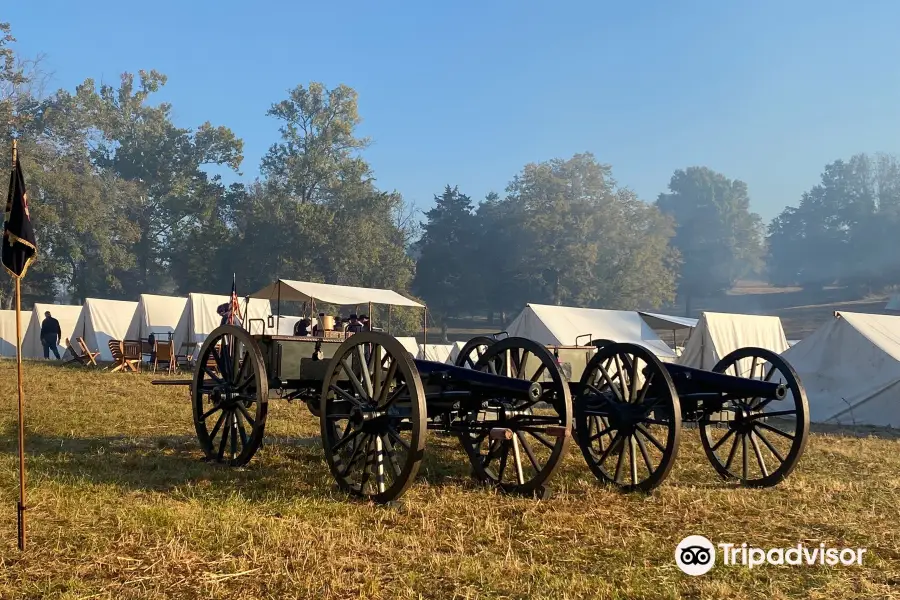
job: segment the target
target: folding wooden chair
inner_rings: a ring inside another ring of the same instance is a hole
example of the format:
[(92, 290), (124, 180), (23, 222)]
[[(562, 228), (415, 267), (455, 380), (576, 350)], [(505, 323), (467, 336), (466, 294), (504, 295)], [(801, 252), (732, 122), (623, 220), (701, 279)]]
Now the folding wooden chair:
[(153, 374), (157, 372), (159, 363), (164, 363), (167, 367), (167, 373), (171, 374), (175, 373), (177, 361), (174, 351), (174, 342), (170, 340), (165, 342), (155, 341), (154, 346)]
[(66, 360), (64, 364), (70, 364), (76, 362), (86, 367), (89, 364), (85, 356), (81, 354), (74, 348), (69, 339), (70, 338), (65, 338), (65, 342), (66, 352), (72, 356), (67, 360)]
[[(139, 371), (136, 365), (140, 365), (140, 343), (137, 344), (137, 360), (133, 356), (133, 342), (124, 342), (121, 340), (109, 340), (108, 345), (116, 365), (110, 372), (125, 371), (131, 370), (135, 372)], [(132, 354), (126, 354), (126, 344), (131, 346)]]
[(122, 344), (124, 361), (130, 366), (132, 371), (139, 372), (142, 370), (142, 344), (140, 340), (124, 340)]
[(91, 351), (82, 337), (77, 337), (76, 341), (81, 351), (82, 356), (84, 357), (88, 364), (94, 366), (98, 366), (96, 360), (100, 355), (100, 351), (94, 352)]

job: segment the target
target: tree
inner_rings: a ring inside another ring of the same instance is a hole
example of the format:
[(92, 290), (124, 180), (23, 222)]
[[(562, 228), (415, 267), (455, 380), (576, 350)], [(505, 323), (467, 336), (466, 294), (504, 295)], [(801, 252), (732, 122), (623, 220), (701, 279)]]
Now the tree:
[(846, 161), (838, 160), (826, 165), (819, 183), (803, 194), (798, 207), (787, 207), (768, 227), (768, 267), (772, 281), (785, 285), (823, 286), (833, 284), (852, 285), (865, 292), (900, 282), (900, 259), (891, 250), (900, 231), (900, 163), (892, 156), (882, 154), (873, 157), (859, 153)]
[[(235, 208), (235, 222), (241, 247), (250, 250), (258, 260), (254, 267), (255, 278), (281, 277), (348, 285), (390, 288), (400, 292), (408, 291), (413, 275), (413, 263), (408, 255), (409, 231), (402, 218), (406, 206), (400, 194), (377, 189), (369, 166), (359, 153), (368, 145), (368, 140), (356, 136), (355, 130), (359, 122), (356, 92), (345, 85), (329, 91), (320, 83), (311, 83), (307, 88), (301, 85), (290, 91), (287, 99), (273, 105), (268, 114), (280, 120), (280, 141), (272, 145), (262, 162), (263, 179), (251, 187)], [(396, 311), (394, 322), (404, 328), (414, 328), (420, 318), (407, 315), (407, 311)]]
[(555, 159), (544, 163), (527, 165), (512, 181), (503, 200), (491, 195), (477, 210), (478, 249), (476, 281), (484, 304), (489, 311), (504, 311), (518, 309), (527, 302), (607, 308), (638, 308), (655, 306), (673, 299), (675, 255), (668, 245), (672, 227), (657, 209), (638, 200), (632, 192), (617, 187), (609, 166), (598, 163), (592, 154), (578, 154), (567, 160)]
[(104, 84), (97, 89), (93, 80), (89, 78), (77, 88), (76, 101), (91, 114), (90, 132), (96, 134), (91, 141), (93, 162), (98, 168), (134, 185), (136, 189), (125, 215), (138, 226), (139, 237), (131, 249), (136, 265), (121, 277), (124, 292), (131, 297), (160, 288), (168, 278), (168, 261), (180, 251), (169, 244), (173, 232), (196, 223), (197, 219), (209, 214), (224, 191), (219, 176), (210, 177), (204, 169), (210, 166), (227, 167), (237, 172), (242, 160), (242, 143), (229, 128), (212, 126), (208, 121), (195, 130), (176, 127), (172, 120), (172, 106), (166, 102), (154, 106), (148, 103), (148, 98), (166, 84), (166, 77), (155, 71), (139, 71), (138, 82), (130, 72), (123, 74), (118, 88)]
[(420, 253), (413, 283), (413, 291), (427, 301), (430, 312), (441, 326), (442, 339), (447, 342), (447, 319), (458, 315), (463, 309), (471, 305), (471, 288), (466, 284), (472, 271), (474, 234), (473, 206), (469, 197), (459, 192), (458, 188), (447, 185), (442, 195), (434, 195), (435, 207), (425, 213), (427, 221), (423, 225), (424, 232), (419, 249)]
[(721, 293), (732, 287), (739, 278), (760, 272), (762, 267), (763, 245), (763, 230), (760, 216), (750, 212), (747, 184), (739, 180), (732, 180), (706, 167), (692, 167), (675, 171), (669, 183), (669, 193), (660, 193), (656, 205), (662, 213), (671, 216), (675, 224), (674, 247), (679, 251), (682, 263), (678, 291), (685, 300), (685, 313), (690, 315), (692, 299)]

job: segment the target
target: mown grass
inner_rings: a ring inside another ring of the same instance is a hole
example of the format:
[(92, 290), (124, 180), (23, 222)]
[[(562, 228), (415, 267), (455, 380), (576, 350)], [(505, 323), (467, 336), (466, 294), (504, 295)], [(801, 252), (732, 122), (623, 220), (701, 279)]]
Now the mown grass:
[[(0, 598), (504, 598), (886, 598), (900, 595), (900, 441), (890, 437), (815, 434), (797, 471), (779, 487), (766, 490), (739, 489), (716, 480), (693, 431), (686, 431), (678, 463), (666, 483), (651, 496), (623, 495), (597, 485), (574, 447), (546, 502), (497, 495), (470, 482), (464, 455), (453, 439), (431, 434), (426, 462), (418, 481), (399, 507), (379, 507), (349, 499), (335, 489), (316, 437), (318, 426), (305, 407), (272, 401), (265, 445), (247, 468), (235, 470), (200, 462), (185, 388), (151, 387), (150, 376), (96, 372), (26, 363), (29, 547), (23, 555), (16, 548), (16, 499), (15, 370), (13, 361), (3, 361), (0, 372)], [(713, 540), (776, 547), (805, 543), (868, 548), (862, 567), (717, 567), (696, 579), (680, 573), (673, 560), (675, 545), (688, 534), (702, 534)]]

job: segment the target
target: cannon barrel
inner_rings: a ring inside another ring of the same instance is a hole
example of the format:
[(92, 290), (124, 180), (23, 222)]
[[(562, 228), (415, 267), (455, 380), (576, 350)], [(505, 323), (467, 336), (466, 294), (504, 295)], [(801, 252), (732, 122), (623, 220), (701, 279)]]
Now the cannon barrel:
[(537, 401), (543, 393), (543, 388), (540, 383), (523, 380), (477, 371), (471, 369), (438, 362), (416, 359), (415, 364), (424, 381), (432, 383), (444, 382), (455, 388), (460, 388), (473, 392), (479, 392), (507, 394), (513, 397)]
[(745, 397), (769, 398), (780, 400), (786, 396), (787, 390), (785, 385), (775, 383), (711, 372), (675, 364), (667, 363), (665, 367), (672, 378), (679, 395), (684, 396), (692, 394), (719, 393)]

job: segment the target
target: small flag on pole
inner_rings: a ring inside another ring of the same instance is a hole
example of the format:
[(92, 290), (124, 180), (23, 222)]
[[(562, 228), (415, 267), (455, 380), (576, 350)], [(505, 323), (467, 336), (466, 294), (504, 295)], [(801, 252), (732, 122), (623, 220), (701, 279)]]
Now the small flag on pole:
[(236, 291), (236, 275), (233, 273), (233, 283), (230, 302), (230, 308), (228, 320), (229, 324), (242, 323), (243, 319), (241, 314), (239, 300)]
[(21, 281), (37, 254), (37, 246), (28, 206), (24, 177), (17, 151), (17, 140), (12, 141), (12, 169), (7, 202), (5, 208), (1, 255), (0, 259), (6, 271), (14, 278), (15, 285), (16, 332), (18, 399), (18, 447), (19, 469), (19, 500), (17, 504), (18, 540), (18, 549), (24, 552), (26, 545), (26, 485), (25, 462), (24, 409), (24, 396), (21, 348), (22, 333), (21, 328)]
[(7, 272), (13, 277), (18, 278), (24, 277), (30, 264), (35, 260), (37, 251), (35, 236), (30, 217), (24, 178), (20, 160), (16, 160), (10, 179), (9, 192), (5, 210), (5, 220), (2, 243), (2, 263)]

